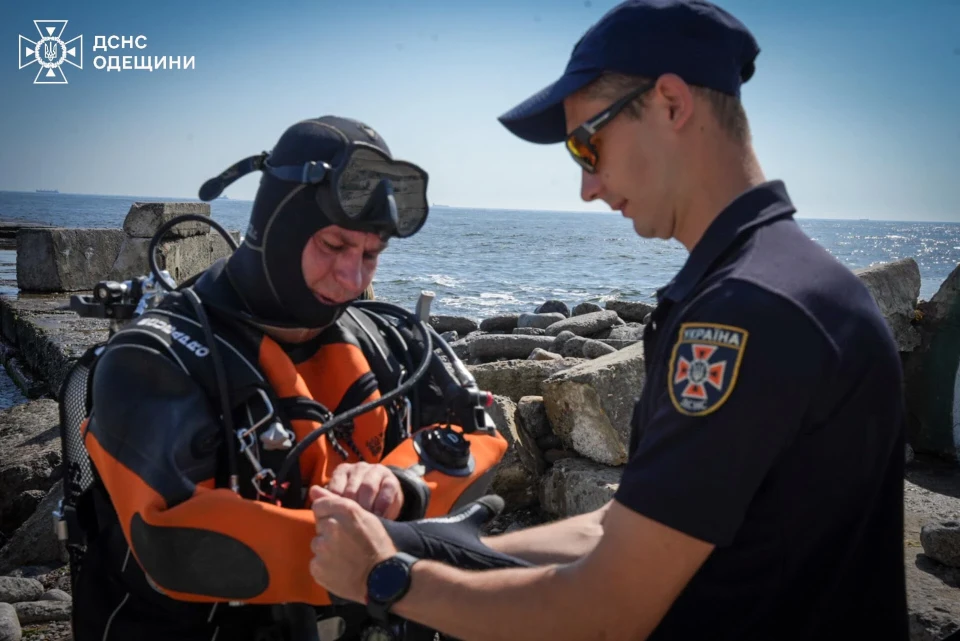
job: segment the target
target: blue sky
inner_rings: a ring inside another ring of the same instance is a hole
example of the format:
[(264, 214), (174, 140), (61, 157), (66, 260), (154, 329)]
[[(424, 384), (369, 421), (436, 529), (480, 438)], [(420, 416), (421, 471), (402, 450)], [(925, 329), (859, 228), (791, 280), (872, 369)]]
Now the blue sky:
[[(603, 211), (606, 206), (579, 201), (579, 171), (559, 145), (532, 145), (510, 136), (495, 117), (558, 77), (575, 42), (614, 2), (606, 0), (490, 0), (482, 3), (451, 0), (277, 0), (272, 2), (92, 0), (84, 3), (50, 0), (40, 6), (6, 1), (0, 11), (0, 35), (9, 59), (1, 68), (0, 189), (57, 188), (64, 192), (194, 198), (201, 183), (241, 157), (270, 148), (285, 128), (299, 119), (332, 113), (363, 119), (383, 134), (396, 155), (421, 164), (431, 174), (430, 200), (462, 207)], [(762, 45), (755, 76), (742, 92), (766, 176), (784, 179), (803, 217), (960, 221), (960, 0), (867, 0), (786, 2), (763, 0), (729, 0), (719, 3), (746, 23)], [(64, 37), (83, 34), (83, 70), (63, 65), (69, 85), (33, 85), (37, 64), (19, 71), (12, 55), (20, 33), (36, 41), (35, 19), (69, 19)], [(108, 55), (195, 56), (196, 69), (110, 72), (94, 69), (94, 35), (146, 35), (147, 49), (108, 51)], [(258, 178), (249, 175), (225, 192), (232, 198), (252, 198)]]

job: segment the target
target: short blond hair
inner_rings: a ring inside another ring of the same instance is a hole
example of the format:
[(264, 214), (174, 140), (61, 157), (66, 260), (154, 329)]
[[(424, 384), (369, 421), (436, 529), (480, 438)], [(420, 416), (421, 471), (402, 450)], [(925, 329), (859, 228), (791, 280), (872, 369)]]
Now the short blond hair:
[[(712, 112), (721, 129), (739, 143), (749, 143), (751, 136), (749, 123), (741, 101), (737, 97), (703, 87), (691, 85), (691, 93), (709, 103)], [(603, 99), (614, 101), (633, 90), (645, 84), (649, 84), (653, 79), (613, 72), (604, 72), (600, 77), (581, 90), (586, 97), (594, 99)], [(647, 104), (648, 94), (644, 93), (628, 105), (623, 111), (628, 117), (639, 120)]]

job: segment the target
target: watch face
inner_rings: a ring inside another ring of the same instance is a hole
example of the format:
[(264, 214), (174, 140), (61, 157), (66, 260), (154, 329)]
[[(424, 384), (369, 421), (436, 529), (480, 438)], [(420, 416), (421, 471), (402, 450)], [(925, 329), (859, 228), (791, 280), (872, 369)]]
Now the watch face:
[(408, 568), (400, 562), (393, 560), (388, 560), (374, 568), (368, 578), (368, 593), (371, 598), (380, 602), (389, 602), (406, 588), (409, 578)]

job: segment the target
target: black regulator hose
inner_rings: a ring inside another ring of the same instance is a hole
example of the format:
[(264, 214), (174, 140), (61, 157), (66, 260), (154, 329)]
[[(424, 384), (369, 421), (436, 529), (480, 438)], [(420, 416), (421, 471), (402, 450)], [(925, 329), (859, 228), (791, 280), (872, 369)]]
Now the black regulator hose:
[(198, 214), (182, 214), (161, 225), (152, 238), (148, 250), (148, 258), (152, 274), (161, 287), (168, 292), (173, 290), (162, 277), (156, 257), (156, 249), (166, 232), (177, 224), (193, 220), (205, 223), (217, 230), (225, 240), (232, 250), (238, 249), (238, 244), (224, 227), (209, 216)]
[(231, 490), (238, 492), (239, 467), (237, 461), (237, 453), (233, 444), (236, 433), (233, 424), (232, 409), (226, 375), (223, 362), (220, 358), (218, 346), (202, 302), (194, 291), (188, 288), (184, 290), (184, 294), (191, 304), (203, 329), (206, 341), (209, 346), (211, 359), (213, 364), (221, 403), (221, 409), (226, 442), (225, 442)]
[(422, 360), (417, 369), (409, 379), (395, 389), (375, 401), (358, 406), (335, 417), (310, 433), (289, 451), (276, 476), (273, 498), (276, 500), (278, 491), (283, 485), (291, 469), (305, 450), (319, 438), (341, 424), (380, 406), (386, 405), (398, 396), (405, 394), (418, 383), (428, 369), (434, 356), (430, 329), (426, 324), (417, 320), (415, 326), (423, 338), (426, 349)]
[[(213, 364), (220, 397), (229, 474), (229, 482), (233, 491), (238, 492), (238, 481), (239, 471), (236, 452), (233, 443), (235, 432), (233, 427), (232, 406), (229, 395), (229, 389), (223, 362), (220, 358), (216, 339), (202, 302), (192, 289), (187, 288), (183, 292), (194, 309), (205, 335)], [(208, 216), (197, 214), (183, 214), (172, 219), (160, 226), (152, 238), (148, 250), (148, 254), (151, 270), (157, 283), (168, 292), (173, 290), (162, 276), (156, 257), (156, 249), (166, 232), (179, 223), (194, 220), (208, 224), (217, 230), (224, 238), (233, 251), (239, 247), (230, 234), (219, 223)]]
[[(427, 326), (429, 332), (436, 340), (437, 344), (447, 357), (457, 377), (463, 386), (473, 389), (477, 388), (476, 380), (452, 349), (440, 336), (433, 327)], [(405, 320), (416, 319), (414, 315), (400, 307), (380, 301), (355, 301), (355, 306), (384, 314), (392, 313), (406, 317)]]

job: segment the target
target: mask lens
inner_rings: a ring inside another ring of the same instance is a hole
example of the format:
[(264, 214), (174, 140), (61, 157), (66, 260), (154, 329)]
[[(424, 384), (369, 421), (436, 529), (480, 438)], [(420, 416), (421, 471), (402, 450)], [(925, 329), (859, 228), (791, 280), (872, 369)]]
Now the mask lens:
[(427, 213), (426, 186), (424, 174), (417, 168), (410, 164), (393, 161), (374, 151), (366, 149), (356, 149), (351, 155), (349, 161), (340, 174), (337, 184), (337, 194), (346, 215), (352, 219), (356, 219), (360, 215), (374, 191), (383, 179), (390, 181), (397, 209), (397, 236), (406, 236), (416, 231), (425, 219)]

